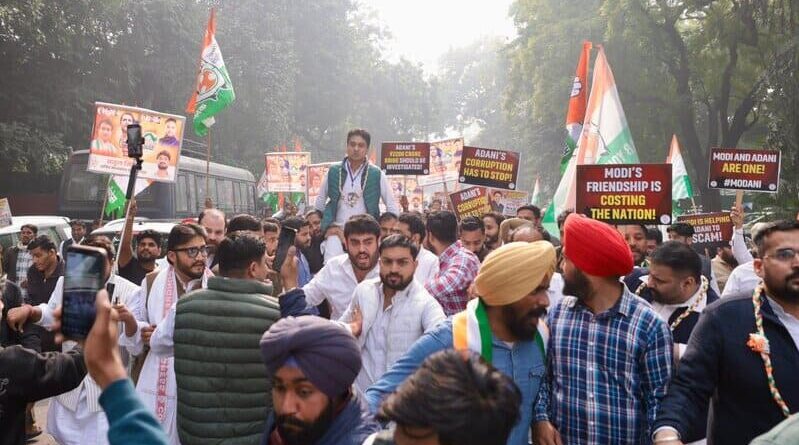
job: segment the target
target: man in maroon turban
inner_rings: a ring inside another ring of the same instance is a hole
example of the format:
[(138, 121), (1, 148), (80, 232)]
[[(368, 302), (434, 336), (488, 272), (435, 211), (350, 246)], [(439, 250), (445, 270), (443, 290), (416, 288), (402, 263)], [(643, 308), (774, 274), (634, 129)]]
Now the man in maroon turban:
[(637, 444), (651, 443), (650, 436), (658, 406), (665, 393), (671, 375), (672, 353), (672, 340), (669, 328), (645, 301), (631, 293), (619, 280), (633, 269), (633, 255), (621, 234), (609, 225), (577, 214), (567, 216), (564, 226), (562, 274), (564, 282), (562, 303), (551, 309), (549, 320), (550, 336), (546, 377), (541, 389), (535, 415), (534, 442), (540, 445), (563, 443), (598, 444), (620, 443)]

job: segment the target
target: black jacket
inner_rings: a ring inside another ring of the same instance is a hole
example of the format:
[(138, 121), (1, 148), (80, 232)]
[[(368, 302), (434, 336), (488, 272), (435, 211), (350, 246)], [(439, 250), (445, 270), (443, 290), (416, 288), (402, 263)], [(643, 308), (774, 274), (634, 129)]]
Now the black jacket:
[(25, 408), (28, 403), (54, 396), (74, 389), (84, 378), (86, 371), (82, 353), (78, 348), (67, 353), (52, 353), (40, 354), (20, 346), (14, 346), (7, 348), (0, 348), (0, 445), (20, 445), (25, 443)]
[[(682, 321), (672, 333), (674, 343), (687, 344), (692, 333), (700, 318), (700, 314), (696, 312), (692, 312)], [(643, 282), (639, 278), (648, 274), (648, 268), (635, 268), (632, 273), (624, 278), (624, 283), (633, 294)], [(710, 305), (720, 299), (717, 293), (708, 285), (706, 299), (707, 297), (706, 305)], [(687, 306), (679, 308), (672, 313), (667, 322), (670, 326), (687, 308)], [(639, 295), (648, 302), (652, 303), (653, 300), (651, 292), (645, 288)]]
[(18, 284), (20, 278), (25, 278), (23, 277), (18, 277), (16, 269), (18, 255), (20, 250), (18, 246), (12, 246), (6, 250), (2, 260), (3, 271), (6, 273), (8, 279)]
[(0, 324), (0, 347), (5, 347), (21, 343), (19, 333), (11, 329), (6, 321), (9, 310), (21, 306), (24, 302), (21, 290), (17, 285), (10, 281), (0, 277), (0, 300), (2, 300), (4, 307), (2, 312), (2, 316)]
[[(750, 333), (756, 332), (751, 295), (737, 298), (725, 298), (711, 305), (704, 310), (690, 339), (687, 348), (660, 408), (654, 430), (663, 426), (676, 427), (685, 443), (696, 440), (704, 435), (704, 431), (697, 431), (694, 420), (707, 412), (709, 400), (713, 407), (713, 420), (710, 426), (709, 437), (714, 444), (733, 445), (746, 445), (757, 436), (766, 432), (785, 419), (769, 390), (764, 365), (760, 356), (746, 345)], [(764, 330), (770, 344), (771, 358), (778, 389), (792, 412), (799, 410), (799, 351), (788, 331), (776, 316), (767, 301), (762, 306)]]

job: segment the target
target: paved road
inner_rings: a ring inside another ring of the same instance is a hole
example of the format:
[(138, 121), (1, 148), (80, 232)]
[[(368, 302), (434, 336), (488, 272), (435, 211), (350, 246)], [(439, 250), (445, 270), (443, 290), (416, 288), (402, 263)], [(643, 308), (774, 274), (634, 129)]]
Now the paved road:
[(37, 425), (45, 432), (33, 441), (28, 443), (31, 445), (59, 445), (47, 432), (46, 423), (47, 425), (47, 411), (49, 407), (49, 399), (37, 402), (35, 406), (35, 417), (37, 421)]

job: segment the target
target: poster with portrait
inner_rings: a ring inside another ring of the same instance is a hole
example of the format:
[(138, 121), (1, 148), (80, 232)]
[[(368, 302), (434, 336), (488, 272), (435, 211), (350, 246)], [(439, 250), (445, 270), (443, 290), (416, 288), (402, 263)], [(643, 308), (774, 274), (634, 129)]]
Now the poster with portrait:
[(461, 157), (463, 150), (464, 142), (463, 138), (458, 138), (435, 142), (430, 143), (430, 157), (429, 168), (430, 174), (426, 176), (419, 176), (419, 182), (421, 186), (426, 186), (448, 182), (453, 182), (458, 181), (458, 176), (461, 165)]
[(422, 212), (424, 209), (424, 193), (423, 189), (418, 183), (417, 175), (405, 175), (401, 176), (387, 176), (395, 202), (399, 205), (402, 195), (407, 196), (408, 202), (408, 207), (409, 211), (417, 211)]
[(0, 228), (6, 227), (12, 225), (12, 215), (10, 206), (9, 202), (7, 198), (0, 198)]
[(162, 182), (175, 182), (185, 126), (185, 117), (158, 112), (148, 109), (96, 102), (91, 138), (88, 171), (105, 174), (129, 176), (131, 167), (135, 161), (128, 157), (127, 136), (127, 126), (135, 122), (141, 125), (144, 140), (142, 169), (139, 173), (139, 178)]
[(326, 163), (322, 163), (310, 164), (308, 167), (308, 178), (307, 187), (308, 205), (313, 206), (319, 194), (322, 185), (327, 176), (328, 171), (331, 166), (335, 164), (335, 162), (328, 162)]
[(517, 191), (501, 189), (488, 189), (488, 196), (491, 207), (491, 211), (499, 213), (506, 216), (511, 216), (515, 217), (518, 208), (529, 203), (529, 193), (525, 191)]
[(310, 152), (275, 152), (275, 153), (265, 153), (267, 184), (268, 192), (293, 192), (306, 193), (308, 167), (310, 163)]

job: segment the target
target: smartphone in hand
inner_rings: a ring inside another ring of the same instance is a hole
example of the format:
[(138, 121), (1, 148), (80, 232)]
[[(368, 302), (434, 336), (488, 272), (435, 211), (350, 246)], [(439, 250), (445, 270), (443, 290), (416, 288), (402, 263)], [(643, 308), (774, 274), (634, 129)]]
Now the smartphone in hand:
[(106, 269), (107, 255), (104, 249), (89, 246), (73, 245), (68, 248), (66, 259), (66, 265), (63, 283), (62, 322), (61, 330), (66, 338), (74, 340), (82, 340), (86, 338), (94, 322), (96, 314), (95, 303), (97, 292), (103, 288), (107, 275)]
[(281, 226), (280, 236), (279, 234), (278, 244), (272, 269), (279, 273), (282, 266), (286, 258), (289, 247), (294, 245), (297, 232), (295, 229), (285, 226)]

